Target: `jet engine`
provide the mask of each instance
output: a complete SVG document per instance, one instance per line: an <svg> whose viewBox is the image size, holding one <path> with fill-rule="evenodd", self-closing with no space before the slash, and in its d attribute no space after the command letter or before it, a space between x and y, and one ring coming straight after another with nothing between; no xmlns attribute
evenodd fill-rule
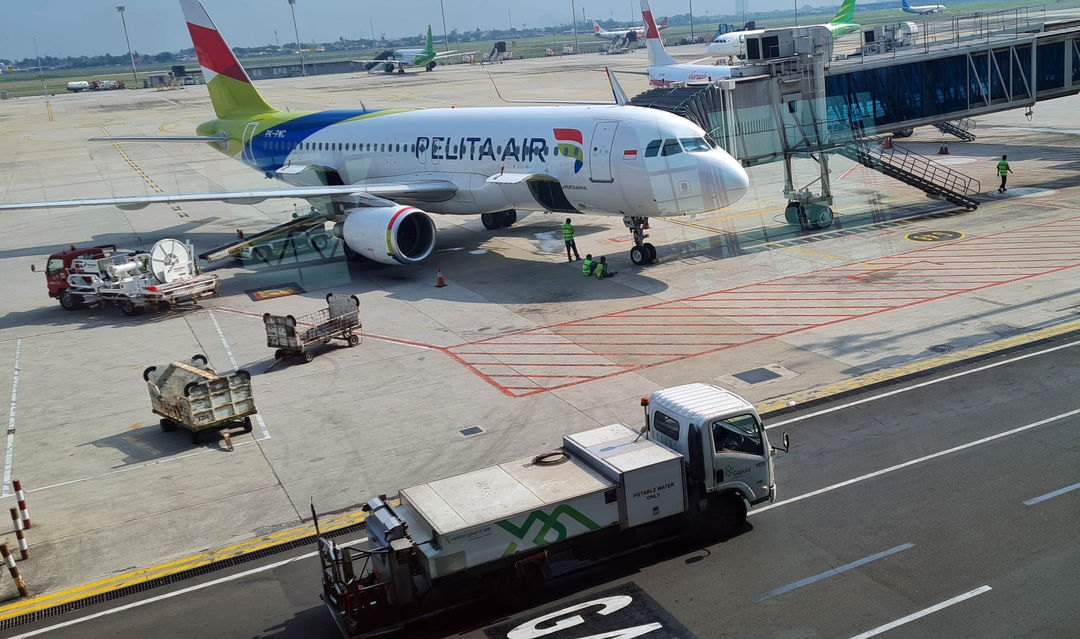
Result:
<svg viewBox="0 0 1080 639"><path fill-rule="evenodd" d="M334 233L354 252L368 259L385 264L409 264L421 261L428 257L435 246L436 232L435 224L425 212L410 206L390 206L386 207L361 207L348 210L343 222L335 226Z"/></svg>

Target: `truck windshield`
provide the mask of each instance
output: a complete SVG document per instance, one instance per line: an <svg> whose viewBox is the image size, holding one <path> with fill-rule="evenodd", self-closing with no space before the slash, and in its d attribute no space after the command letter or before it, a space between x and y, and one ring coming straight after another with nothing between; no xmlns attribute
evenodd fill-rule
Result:
<svg viewBox="0 0 1080 639"><path fill-rule="evenodd" d="M760 431L760 427L754 416L750 414L744 414L714 421L712 425L712 430L715 452L720 453L729 453L734 452L758 455L764 455L764 448Z"/></svg>
<svg viewBox="0 0 1080 639"><path fill-rule="evenodd" d="M47 275L53 275L60 272L64 269L64 263L63 259L59 258L49 258L46 271Z"/></svg>

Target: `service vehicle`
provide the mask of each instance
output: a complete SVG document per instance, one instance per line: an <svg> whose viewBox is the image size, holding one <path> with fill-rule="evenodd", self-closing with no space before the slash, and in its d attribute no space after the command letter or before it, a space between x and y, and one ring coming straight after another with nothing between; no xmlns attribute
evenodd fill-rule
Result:
<svg viewBox="0 0 1080 639"><path fill-rule="evenodd" d="M642 400L646 422L640 432L624 424L614 424L563 437L563 447L548 453L526 457L401 490L396 502L380 496L367 502L366 542L340 546L317 533L324 601L342 633L349 637L371 636L401 628L411 620L437 613L471 598L492 597L518 606L549 578L616 552L625 552L671 535L730 536L744 525L748 506L776 500L772 454L789 448L786 433L783 448L771 447L759 415L748 401L719 387L697 383L660 390Z"/></svg>
<svg viewBox="0 0 1080 639"><path fill-rule="evenodd" d="M142 374L151 398L152 411L161 417L160 426L165 433L182 427L190 432L192 444L207 440L208 434L215 433L224 437L229 450L233 450L230 429L239 428L242 433L252 432L251 415L256 413L249 373L242 369L228 375L220 375L210 366L206 355L196 354L184 361L175 361L165 365L147 367Z"/></svg>
<svg viewBox="0 0 1080 639"><path fill-rule="evenodd" d="M219 282L216 274L201 274L196 266L191 246L174 239L162 239L148 252L118 249L113 244L77 249L73 244L69 250L55 253L48 258L46 276L49 296L57 299L65 310L73 311L94 303L116 303L127 316L141 314L149 307L163 309L186 302L196 303L200 298L219 295Z"/></svg>

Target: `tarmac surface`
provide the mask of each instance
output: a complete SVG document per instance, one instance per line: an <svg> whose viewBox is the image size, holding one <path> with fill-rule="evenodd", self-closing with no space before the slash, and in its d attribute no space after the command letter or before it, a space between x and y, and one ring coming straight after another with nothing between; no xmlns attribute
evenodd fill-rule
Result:
<svg viewBox="0 0 1080 639"><path fill-rule="evenodd" d="M565 215L527 214L513 228L486 232L477 217L437 216L438 252L421 266L387 267L310 254L211 267L222 279L222 296L193 310L125 317L114 306L66 313L47 293L41 270L48 255L68 246L108 243L147 250L162 237L187 238L199 252L288 219L303 201L238 206L200 202L125 212L109 207L8 212L0 216L0 271L5 281L0 326L0 389L12 389L2 497L15 506L8 479L22 481L31 513L30 559L19 563L33 599L20 602L10 580L0 580L1 619L304 535L311 504L348 525L356 507L372 495L557 446L563 435L614 421L639 422L638 398L660 387L695 381L717 383L744 395L764 411L1080 327L1080 198L1075 96L1036 105L1030 122L1020 110L978 118L977 141L963 144L924 127L900 144L928 156L949 144L943 163L983 181L982 205L974 212L962 211L840 157L830 158L838 222L830 229L805 232L784 223L780 164L751 168L751 190L735 207L706 217L653 220L649 240L659 248L659 264L636 268L626 259L631 240L619 218L574 216L581 253L607 254L619 273L612 279L582 278L579 264L566 262L558 229ZM265 178L203 145L88 142L90 136L186 134L212 115L204 86L172 91L123 91L52 96L49 101L26 99L0 101L0 202L262 187ZM403 76L326 76L260 82L266 101L280 108L498 105L488 72L507 98L605 99L609 94L599 55L506 62L491 68L459 66ZM193 446L183 433L161 433L140 374L145 367L188 357L203 352L218 371L251 370L259 416L252 434L234 438L234 452L217 443ZM260 320L263 313L305 315L321 308L327 291L359 297L365 338L357 348L326 347L311 363L273 363ZM995 163L1006 152L1014 170L1007 194L996 194ZM611 59L619 68L643 68L643 51ZM299 293L259 301L254 292L291 286ZM796 173L812 180L816 165L797 160ZM641 77L623 80L630 94L645 90ZM680 57L703 57L703 47L684 47ZM438 266L449 286L434 287Z"/></svg>

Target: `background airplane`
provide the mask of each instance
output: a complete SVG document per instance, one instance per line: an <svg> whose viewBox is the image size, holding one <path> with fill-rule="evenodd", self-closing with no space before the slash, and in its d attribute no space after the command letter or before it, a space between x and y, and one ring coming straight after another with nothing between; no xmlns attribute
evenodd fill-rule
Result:
<svg viewBox="0 0 1080 639"><path fill-rule="evenodd" d="M760 29L747 31L731 32L717 36L707 49L710 54L723 57L744 57L746 52L745 45L746 36L758 35L765 30ZM823 26L829 29L834 37L854 32L859 29L860 25L853 22L855 0L844 0L833 20L828 23L814 26Z"/></svg>
<svg viewBox="0 0 1080 639"><path fill-rule="evenodd" d="M904 12L924 15L943 12L947 10L947 6L939 4L935 5L926 5L914 6L909 4L908 0L902 0L902 9Z"/></svg>
<svg viewBox="0 0 1080 639"><path fill-rule="evenodd" d="M662 110L626 105L625 94L610 74L615 103L553 106L313 111L279 111L265 102L198 0L179 0L217 118L198 125L195 136L109 137L109 141L201 142L288 186L282 188L0 204L0 210L112 204L124 209L138 209L157 202L219 201L242 204L277 198L307 198L315 213L334 223L334 234L343 241L347 255L388 264L412 264L428 258L435 246L436 227L428 213L480 215L485 228L512 225L518 209L621 217L634 236L631 260L640 265L655 260L656 249L643 241L649 217L692 215L721 210L745 195L750 180L742 166L723 150L708 143L704 130L683 117Z"/></svg>
<svg viewBox="0 0 1080 639"><path fill-rule="evenodd" d="M387 73L395 71L404 74L407 67L423 68L427 71L431 71L436 65L436 60L454 55L468 55L477 52L473 51L457 54L456 50L436 52L433 45L432 29L429 24L427 30L426 44L424 48L417 48L390 50L386 50L370 61L365 61L365 69L369 72L381 70Z"/></svg>
<svg viewBox="0 0 1080 639"><path fill-rule="evenodd" d="M594 35L599 38L613 41L621 39L628 39L630 33L634 33L638 40L643 39L646 32L646 26L633 27L625 29L605 30L594 20ZM661 22L657 24L657 29L662 30L668 27L668 18L664 17Z"/></svg>
<svg viewBox="0 0 1080 639"><path fill-rule="evenodd" d="M678 63L666 50L659 35L659 31L654 21L648 0L641 0L640 4L646 29L645 39L649 58L649 66L646 71L621 70L618 72L648 75L650 86L667 87L683 84L709 84L719 79L731 77L731 66L710 64Z"/></svg>

